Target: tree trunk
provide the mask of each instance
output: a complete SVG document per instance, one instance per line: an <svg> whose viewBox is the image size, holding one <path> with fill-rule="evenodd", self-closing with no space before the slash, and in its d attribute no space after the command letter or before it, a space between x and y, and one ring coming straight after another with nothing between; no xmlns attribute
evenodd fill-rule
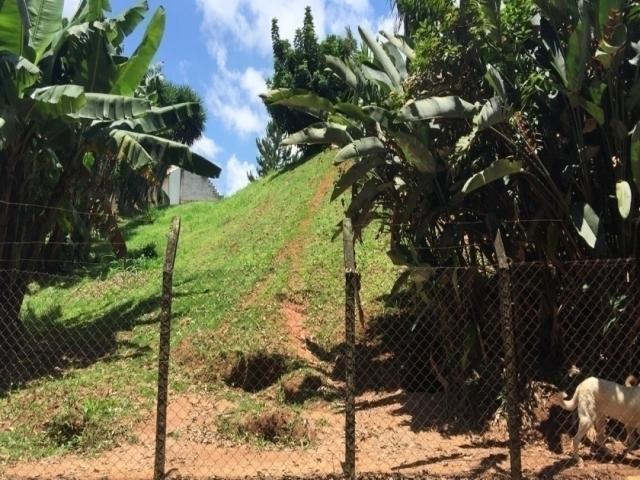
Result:
<svg viewBox="0 0 640 480"><path fill-rule="evenodd" d="M7 271L0 271L0 360L4 366L6 361L10 361L15 357L17 353L24 350L24 342L26 338L26 331L20 317L20 312L26 293L28 280L27 275L23 272Z"/></svg>

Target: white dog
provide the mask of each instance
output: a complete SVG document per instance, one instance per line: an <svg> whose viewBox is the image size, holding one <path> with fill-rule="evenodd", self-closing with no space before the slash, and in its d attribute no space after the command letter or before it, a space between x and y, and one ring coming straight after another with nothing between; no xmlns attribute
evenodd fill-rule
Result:
<svg viewBox="0 0 640 480"><path fill-rule="evenodd" d="M578 431L573 440L573 457L581 466L583 462L579 455L578 450L581 441L591 428L596 429L596 447L603 448L606 435L606 418L612 418L624 424L627 429L627 444L623 454L624 458L632 445L629 441L630 432L640 427L640 389L635 386L625 386L609 381L593 377L589 377L578 385L572 399L568 400L565 392L550 398L550 402L569 411L578 410L579 424ZM628 378L626 383L632 385L633 381Z"/></svg>

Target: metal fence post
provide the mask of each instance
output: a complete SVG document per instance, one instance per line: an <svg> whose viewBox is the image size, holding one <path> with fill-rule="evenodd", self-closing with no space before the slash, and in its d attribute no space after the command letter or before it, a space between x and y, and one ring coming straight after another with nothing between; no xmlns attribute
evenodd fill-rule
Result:
<svg viewBox="0 0 640 480"><path fill-rule="evenodd" d="M174 217L169 234L163 270L162 301L160 319L160 341L158 363L157 408L156 435L154 470L154 480L164 480L165 472L166 448L167 411L168 401L168 383L170 348L172 289L173 273L181 222L179 217Z"/></svg>
<svg viewBox="0 0 640 480"><path fill-rule="evenodd" d="M343 224L344 259L345 267L345 370L345 460L342 466L346 478L352 480L356 479L356 426L355 403L355 370L356 366L355 353L355 345L356 341L355 328L357 287L359 279L355 264L354 235L351 219L345 217Z"/></svg>
<svg viewBox="0 0 640 480"><path fill-rule="evenodd" d="M507 412L507 423L509 435L509 449L512 480L520 480L522 476L521 455L521 441L520 437L521 423L520 405L518 391L518 370L511 292L510 268L499 229L496 236L494 245L498 262L498 273L500 308L500 316L502 325L506 382Z"/></svg>

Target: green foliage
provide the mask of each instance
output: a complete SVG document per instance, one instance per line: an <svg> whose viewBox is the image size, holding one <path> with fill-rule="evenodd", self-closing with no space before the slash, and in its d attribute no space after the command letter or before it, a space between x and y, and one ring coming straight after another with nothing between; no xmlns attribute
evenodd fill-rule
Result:
<svg viewBox="0 0 640 480"><path fill-rule="evenodd" d="M140 21L142 13L147 10L146 2L139 4L118 17L108 19L104 13L110 10L109 1L84 1L71 21L63 25L62 0L30 1L0 1L0 155L1 199L10 205L0 207L0 261L3 269L9 268L34 270L42 267L40 260L53 260L58 250L55 245L66 240L81 242L96 233L110 240L117 254L124 255L126 250L111 204L113 172L124 164L155 181L158 166L172 163L207 176L218 176L219 168L194 153L186 145L161 137L179 127L180 122L198 111L198 106L192 104L168 105L162 111L155 108L151 99L134 96L157 50L164 31L165 13L161 7L154 13L137 48L130 57L122 56L121 43ZM0 351L10 351L12 347L2 340L19 337L2 329L17 328L16 307L0 307ZM24 285L18 285L11 295L19 304L24 294Z"/></svg>
<svg viewBox="0 0 640 480"><path fill-rule="evenodd" d="M283 145L282 143L286 137L286 133L279 128L273 120L267 124L265 136L256 140L256 144L259 154L256 160L257 164L257 173L259 177L262 177L276 171L293 164L300 158L293 150L292 147Z"/></svg>
<svg viewBox="0 0 640 480"><path fill-rule="evenodd" d="M280 38L278 23L276 19L272 19L272 38L274 75L267 83L271 89L306 89L332 101L347 99L349 91L339 79L326 70L328 65L325 56L330 55L336 58L349 59L355 55L357 43L348 29L344 38L332 34L319 43L315 30L314 21L310 7L306 7L303 26L296 31L293 46L288 40ZM267 107L278 128L288 133L293 133L315 122L314 118L305 112L293 111L274 105ZM315 148L302 147L302 151L307 154L316 150Z"/></svg>
<svg viewBox="0 0 640 480"><path fill-rule="evenodd" d="M154 66L149 69L142 82L136 90L135 96L147 99L156 108L144 116L125 123L128 129L144 133L156 132L157 136L191 146L204 132L206 120L206 113L203 100L197 92L187 85L178 85L166 79L162 74L161 66ZM113 199L121 213L138 212L152 205L163 203L166 197L158 182L136 171L127 163L120 163L115 171ZM160 180L165 178L170 162L161 162L154 167L154 178ZM179 110L173 107L180 104Z"/></svg>

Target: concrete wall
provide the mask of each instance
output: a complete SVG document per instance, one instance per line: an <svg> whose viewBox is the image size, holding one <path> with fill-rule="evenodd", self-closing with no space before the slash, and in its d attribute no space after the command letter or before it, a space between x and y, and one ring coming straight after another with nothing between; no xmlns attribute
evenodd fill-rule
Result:
<svg viewBox="0 0 640 480"><path fill-rule="evenodd" d="M171 171L164 180L162 188L168 196L171 205L175 205L195 201L217 200L221 197L207 178L196 175L182 169L176 168Z"/></svg>
<svg viewBox="0 0 640 480"><path fill-rule="evenodd" d="M195 201L202 201L219 199L219 195L207 178L196 175L182 169L182 174L180 194L180 203L183 203Z"/></svg>

